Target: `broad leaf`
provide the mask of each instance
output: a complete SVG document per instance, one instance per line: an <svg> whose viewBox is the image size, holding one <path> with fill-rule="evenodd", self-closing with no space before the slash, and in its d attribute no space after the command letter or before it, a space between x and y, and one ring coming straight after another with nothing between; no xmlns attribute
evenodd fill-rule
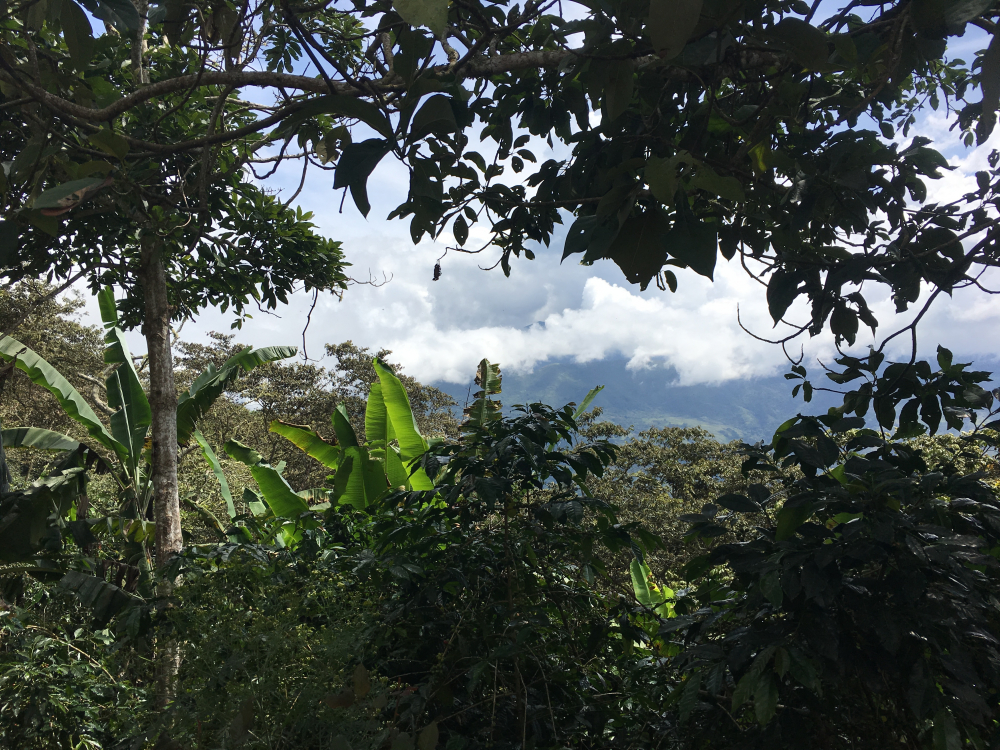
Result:
<svg viewBox="0 0 1000 750"><path fill-rule="evenodd" d="M284 346L256 349L248 348L238 353L226 361L218 370L210 366L196 378L187 392L181 395L178 403L177 418L178 444L185 445L189 440L198 420L209 410L214 402L243 374L266 363L294 356L297 351L296 347Z"/></svg>
<svg viewBox="0 0 1000 750"><path fill-rule="evenodd" d="M54 395L67 415L83 425L91 437L105 447L124 458L127 453L125 447L111 435L79 392L59 373L49 363L15 339L8 336L0 338L0 357L9 362L16 358L16 366L26 374L32 382L43 387Z"/></svg>
<svg viewBox="0 0 1000 750"><path fill-rule="evenodd" d="M106 624L118 613L129 607L138 605L142 603L141 599L104 580L93 575L74 570L66 573L59 583L61 588L75 593L82 603L93 611L95 619L99 624Z"/></svg>
<svg viewBox="0 0 1000 750"><path fill-rule="evenodd" d="M447 28L449 0L393 0L392 7L406 22L413 26L423 26L429 28L438 38L444 38Z"/></svg>
<svg viewBox="0 0 1000 750"><path fill-rule="evenodd" d="M410 485L416 490L433 490L433 484L422 469L414 467L417 459L425 453L428 446L427 442L419 432L409 401L408 396L401 382L385 364L376 359L373 363L381 384L381 393L392 432L399 445L400 451L399 455L410 476Z"/></svg>
<svg viewBox="0 0 1000 750"><path fill-rule="evenodd" d="M220 491L226 503L227 509L230 519L235 519L237 515L234 502L228 482L218 458L203 434L197 428L193 432L193 436L198 443L206 460L212 469L220 485Z"/></svg>
<svg viewBox="0 0 1000 750"><path fill-rule="evenodd" d="M654 49L662 59L669 60L680 54L698 24L703 4L702 0L650 0L647 25L647 32Z"/></svg>
<svg viewBox="0 0 1000 750"><path fill-rule="evenodd" d="M360 143L347 145L337 163L334 181L334 189L350 188L353 199L362 215L367 217L371 207L368 199L367 188L367 181L372 172L385 155L390 151L389 141L382 139L370 139Z"/></svg>
<svg viewBox="0 0 1000 750"><path fill-rule="evenodd" d="M339 447L324 440L308 426L296 425L276 420L271 422L268 430L286 438L304 452L327 467L335 471L338 467L340 452Z"/></svg>
<svg viewBox="0 0 1000 750"><path fill-rule="evenodd" d="M331 416L331 419L338 442L343 449L350 447L359 447L360 444L353 428L350 423L346 410L343 404L338 404L334 412Z"/></svg>
<svg viewBox="0 0 1000 750"><path fill-rule="evenodd" d="M29 448L52 451L70 451L79 449L81 444L69 436L42 428L33 428L22 427L2 429L2 442L4 448Z"/></svg>
<svg viewBox="0 0 1000 750"><path fill-rule="evenodd" d="M106 330L105 337L104 363L117 366L107 380L108 405L115 410L110 419L112 434L117 441L126 447L130 475L137 486L139 481L138 475L145 439L152 421L152 411L133 364L133 360L122 331L118 326L118 318L112 290L107 287L98 293L99 306Z"/></svg>
<svg viewBox="0 0 1000 750"><path fill-rule="evenodd" d="M604 385L600 385L590 390L573 414L573 419L576 420L585 413L587 409L597 396L605 387Z"/></svg>

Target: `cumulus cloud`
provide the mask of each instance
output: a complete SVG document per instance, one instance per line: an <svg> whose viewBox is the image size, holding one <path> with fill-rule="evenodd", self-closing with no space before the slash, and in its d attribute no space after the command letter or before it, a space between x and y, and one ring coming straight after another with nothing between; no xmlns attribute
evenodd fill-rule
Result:
<svg viewBox="0 0 1000 750"><path fill-rule="evenodd" d="M479 269L496 261L490 250L477 257L445 251L452 237L411 245L406 221L382 221L402 197L409 176L400 164L386 159L373 174L368 187L373 208L368 222L359 215L349 197L342 210L324 175L313 175L299 199L324 234L342 241L355 279L392 279L385 286L353 285L340 302L328 294L319 298L307 336L309 356L320 357L323 344L351 340L374 349L388 347L409 373L425 381L467 382L481 357L500 362L509 371L528 370L549 360L591 361L612 356L627 358L632 369L663 365L673 369L680 384L706 383L773 374L788 366L781 348L752 339L737 323L737 306L744 326L760 336L777 338L790 332L784 325L775 329L767 311L763 288L735 262L719 261L714 283L685 270L677 294L629 286L610 260L585 268L570 260L560 265L561 238L557 235L551 249L538 247L536 261L515 260L511 278ZM921 354L930 356L939 341L965 356L995 355L1000 347L1000 300L969 288L941 298L920 326ZM944 116L931 112L919 128L958 168L927 184L933 200L952 200L975 187L975 171L984 168L989 151L1000 146L1000 130L980 148L966 150L958 143ZM238 334L238 340L255 345L299 344L312 297L300 293L274 315L261 311ZM184 328L185 338L198 340L211 330L229 331L231 317L210 309ZM890 300L884 295L868 299L885 335L908 322L908 315L897 316ZM830 335L802 342L807 364L836 356ZM890 346L889 356L908 355L909 339L901 336ZM801 301L789 311L788 320L807 320L805 304ZM469 245L486 239L485 230L474 225ZM859 351L875 340L864 328L858 338ZM444 271L440 281L432 281L433 266L440 259ZM982 279L987 286L1000 287L1000 273ZM146 348L135 332L129 336L136 351ZM299 175L288 175L291 192ZM548 159L543 143L536 152Z"/></svg>

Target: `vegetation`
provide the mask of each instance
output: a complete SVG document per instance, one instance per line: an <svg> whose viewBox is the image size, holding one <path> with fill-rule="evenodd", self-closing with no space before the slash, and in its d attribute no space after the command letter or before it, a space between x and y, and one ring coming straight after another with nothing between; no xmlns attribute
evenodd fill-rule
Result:
<svg viewBox="0 0 1000 750"><path fill-rule="evenodd" d="M951 165L913 130L924 107L942 108L967 145L990 138L1000 100L999 4L994 0L806 3L795 0L627 0L577 5L578 20L563 18L560 0L502 6L485 0L359 0L341 9L329 3L32 0L0 13L0 201L0 394L0 717L5 747L132 748L748 748L808 745L836 748L988 748L1000 743L998 432L998 390L941 346L934 362L919 360L917 325L938 297L979 284L997 259L1000 152L993 151L968 194L930 202L927 184ZM238 347L224 334L201 346L178 343L170 326L210 305L234 312L238 329L254 305L274 308L296 290L344 292L349 281L341 248L266 184L283 161L326 170L367 217L369 175L390 153L408 168L409 189L389 218L409 218L413 242L447 233L466 251L472 223L483 223L503 272L569 225L561 256L615 262L630 283L676 291L678 268L712 279L719 257L739 261L762 285L779 344L830 330L840 354L824 373L843 399L825 414L800 414L779 425L769 443L721 445L699 430L651 429L636 435L587 411L599 387L574 404L500 406L501 369L484 358L475 376L479 390L458 424L446 397L350 342L328 348L335 368L282 363L294 349ZM879 288L913 316L861 356L853 351L861 325L880 331L868 303ZM66 319L76 305L57 296L79 279L98 295L103 332ZM983 49L969 62L948 55L952 38L983 31ZM807 403L818 386L796 360L787 376ZM121 327L142 327L148 355L132 358ZM910 356L889 362L886 344L906 333ZM536 151L546 141L557 155L539 165Z"/></svg>

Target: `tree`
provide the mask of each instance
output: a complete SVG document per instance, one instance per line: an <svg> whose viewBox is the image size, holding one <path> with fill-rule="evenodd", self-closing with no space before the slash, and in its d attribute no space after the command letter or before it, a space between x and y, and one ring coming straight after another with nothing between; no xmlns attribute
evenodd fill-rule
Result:
<svg viewBox="0 0 1000 750"><path fill-rule="evenodd" d="M562 256L581 253L584 264L612 258L631 283L676 288L678 267L711 277L718 257L740 256L766 283L769 307L777 325L797 297L807 297L812 313L789 337L831 328L839 340L854 343L860 324L877 328L862 287L888 286L901 311L916 301L923 282L937 295L974 282L978 270L995 263L997 159L979 177L979 189L947 205L928 204L925 180L938 178L948 163L919 135L903 148L891 141L898 130L907 136L923 106L945 107L967 142L984 142L994 128L1000 91L1000 42L996 42L996 1L897 0L871 5L848 2L840 10L794 0L662 0L571 5L583 18L563 19L561 0L531 0L506 12L489 3L357 1L347 10L295 3L152 5L146 27L123 0L87 0L87 7L123 31L92 40L75 4L55 22L44 0L9 17L0 82L21 119L67 141L118 144L123 166L150 158L202 172L197 193L207 189L205 163L217 143L256 154L263 145L282 144L274 156L335 169L334 187L350 190L358 209L368 214L367 177L389 153L405 162L411 175L408 195L391 216L409 218L414 241L449 227L459 247L467 243L470 222L486 222L505 272L514 256L534 257L529 243L548 243L567 212L574 214ZM992 40L970 65L947 57L948 42L972 27L984 29ZM532 138L560 144L559 157L533 167ZM275 93L275 104L237 100L243 91L262 88ZM38 143L11 168L15 180L45 149ZM474 125L495 153L468 150ZM123 76L151 83L126 92ZM45 222L29 209L24 220ZM317 75L294 73L307 64Z"/></svg>
<svg viewBox="0 0 1000 750"><path fill-rule="evenodd" d="M0 226L3 244L0 262L3 277L12 281L42 277L85 278L93 290L112 284L124 289L123 323L131 328L141 323L147 342L158 560L161 564L181 547L176 467L176 389L173 377L170 322L194 314L207 304L233 307L242 320L248 304L275 306L296 288L341 290L347 285L339 244L316 235L308 216L262 191L244 172L253 149L229 146L209 147L217 123L245 121L247 113L219 93L188 94L170 110L127 111L108 129L63 123L31 106L16 106L0 134L3 152L11 157L4 178L5 221ZM26 73L84 101L115 99L157 82L158 77L196 69L204 60L191 46L147 48L146 19L129 2L117 1L86 6L106 21L107 34L94 41L86 13L72 1L61 14L61 5L45 2L8 17L3 49L16 49L15 36L27 45ZM197 153L166 154L142 139L183 134L210 138ZM18 52L6 70L21 81ZM86 72L104 71L88 81Z"/></svg>

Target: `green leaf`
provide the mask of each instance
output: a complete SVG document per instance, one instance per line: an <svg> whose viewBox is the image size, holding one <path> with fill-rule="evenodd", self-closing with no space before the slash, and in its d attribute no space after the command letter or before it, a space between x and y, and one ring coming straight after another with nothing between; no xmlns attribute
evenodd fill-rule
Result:
<svg viewBox="0 0 1000 750"><path fill-rule="evenodd" d="M401 382L387 366L376 358L373 363L381 384L381 393L392 431L399 445L401 459L411 474L410 483L415 490L433 490L433 484L421 468L414 471L416 461L427 451L428 443L419 432L409 401L408 396Z"/></svg>
<svg viewBox="0 0 1000 750"><path fill-rule="evenodd" d="M76 202L75 198L77 193L82 193L105 183L105 177L89 177L68 182L44 191L37 197L32 205L33 209L54 208L63 208Z"/></svg>
<svg viewBox="0 0 1000 750"><path fill-rule="evenodd" d="M655 609L661 602L653 598L653 592L649 585L649 579L651 572L647 565L634 557L630 564L630 571L634 594L638 602L649 609Z"/></svg>
<svg viewBox="0 0 1000 750"><path fill-rule="evenodd" d="M439 730L436 720L427 725L419 734L417 740L417 746L418 750L435 750L439 740Z"/></svg>
<svg viewBox="0 0 1000 750"><path fill-rule="evenodd" d="M766 295L770 314L776 326L799 294L800 277L796 274L779 269L772 274L768 283Z"/></svg>
<svg viewBox="0 0 1000 750"><path fill-rule="evenodd" d="M177 420L178 444L186 445L197 423L208 411L217 399L236 382L239 377L266 363L288 358L296 354L297 348L289 346L277 346L258 349L247 348L229 358L217 371L212 364L196 378L188 390L178 399Z"/></svg>
<svg viewBox="0 0 1000 750"><path fill-rule="evenodd" d="M67 435L41 428L25 427L3 429L0 433L2 437L2 444L4 448L29 448L52 451L71 451L79 449L82 444Z"/></svg>
<svg viewBox="0 0 1000 750"><path fill-rule="evenodd" d="M94 411L74 387L44 359L12 337L7 336L0 338L0 357L9 362L16 358L16 367L24 372L32 382L46 389L55 396L63 410L69 417L82 424L92 439L124 458L126 448L116 441L101 422Z"/></svg>
<svg viewBox="0 0 1000 750"><path fill-rule="evenodd" d="M388 478L389 475L389 453L395 453L390 444L395 437L382 394L382 386L380 382L376 382L371 385L366 405L365 422L365 431L369 446L375 446L380 450L382 458L378 460ZM390 480L390 484L397 486L401 484L405 486L409 484L404 468L402 482Z"/></svg>
<svg viewBox="0 0 1000 750"><path fill-rule="evenodd" d="M620 268L630 283L639 284L641 289L645 290L651 280L660 271L667 259L667 251L664 240L665 236L670 234L668 223L659 211L654 209L641 214L630 216L609 249L609 256Z"/></svg>
<svg viewBox="0 0 1000 750"><path fill-rule="evenodd" d="M264 458L255 450L235 439L230 439L223 446L226 453L236 460L250 467L260 465Z"/></svg>
<svg viewBox="0 0 1000 750"><path fill-rule="evenodd" d="M28 560L50 543L59 540L59 531L52 523L52 516L66 517L74 501L85 492L87 479L82 466L63 469L35 481L27 490L7 494L3 499L3 514L0 518L0 561L10 562Z"/></svg>
<svg viewBox="0 0 1000 750"><path fill-rule="evenodd" d="M262 462L262 456L254 450L236 440L229 440L224 446L225 451L233 458L249 466L252 474L266 503L275 516L281 518L297 519L301 514L308 511L308 505L305 499L296 494L276 469Z"/></svg>
<svg viewBox="0 0 1000 750"><path fill-rule="evenodd" d="M794 506L785 506L777 513L777 526L775 537L776 541L785 541L792 538L798 528L810 518L814 510L812 504L808 503Z"/></svg>
<svg viewBox="0 0 1000 750"><path fill-rule="evenodd" d="M931 38L963 32L965 23L987 11L993 4L993 0L913 0L911 11L914 26L923 34Z"/></svg>
<svg viewBox="0 0 1000 750"><path fill-rule="evenodd" d="M982 59L980 76L982 91L982 111L977 128L977 143L981 145L987 140L992 133L997 120L997 111L1000 106L1000 33L994 31L991 42Z"/></svg>
<svg viewBox="0 0 1000 750"><path fill-rule="evenodd" d="M121 136L113 132L109 129L103 129L90 135L87 139L95 146L105 152L120 159L124 159L129 150L128 142Z"/></svg>
<svg viewBox="0 0 1000 750"><path fill-rule="evenodd" d="M143 604L141 599L126 592L117 586L93 575L74 570L67 572L59 582L59 587L74 593L84 605L92 609L96 621L101 624L105 624L126 608Z"/></svg>
<svg viewBox="0 0 1000 750"><path fill-rule="evenodd" d="M713 501L715 504L732 511L743 513L752 513L761 511L761 507L747 496L740 494L730 493L721 496Z"/></svg>
<svg viewBox="0 0 1000 750"><path fill-rule="evenodd" d="M735 712L745 703L749 700L750 696L754 691L760 678L760 674L758 670L751 669L741 678L733 692L732 703L732 711Z"/></svg>
<svg viewBox="0 0 1000 750"><path fill-rule="evenodd" d="M574 412L573 417L574 421L578 419L585 413L587 409L597 396L605 387L604 385L599 385L590 390L586 396Z"/></svg>
<svg viewBox="0 0 1000 750"><path fill-rule="evenodd" d="M306 500L296 494L277 470L264 464L258 464L250 467L251 472L267 504L276 517L283 518L296 519L309 509Z"/></svg>
<svg viewBox="0 0 1000 750"><path fill-rule="evenodd" d="M382 395L393 433L400 446L401 458L405 461L410 461L420 457L427 449L427 442L420 434L410 405L408 396L399 378L382 362L376 358L373 364L380 380Z"/></svg>
<svg viewBox="0 0 1000 750"><path fill-rule="evenodd" d="M237 515L234 502L228 482L223 470L220 462L214 451L199 429L193 430L193 436L201 448L203 455L213 471L220 485L220 491L226 503L227 509L230 519L235 519Z"/></svg>
<svg viewBox="0 0 1000 750"><path fill-rule="evenodd" d="M284 122L277 133L294 135L306 120L319 115L332 115L361 121L373 129L377 133L390 141L396 137L390 121L378 107L363 99L347 95L323 95L312 100Z"/></svg>
<svg viewBox="0 0 1000 750"><path fill-rule="evenodd" d="M705 164L699 164L691 182L692 186L734 202L741 202L746 199L742 185L736 177L724 177L717 174L712 168Z"/></svg>
<svg viewBox="0 0 1000 750"><path fill-rule="evenodd" d="M776 711L778 696L778 688L776 680L772 673L766 673L759 679L754 692L754 706L756 718L760 725L766 725L773 717Z"/></svg>
<svg viewBox="0 0 1000 750"><path fill-rule="evenodd" d="M64 35L71 59L77 70L82 70L88 65L93 55L94 45L93 31L87 15L79 5L71 0L62 0L60 19Z"/></svg>
<svg viewBox="0 0 1000 750"><path fill-rule="evenodd" d="M473 403L464 409L463 413L466 418L462 426L463 430L473 432L485 429L489 423L501 418L501 403L490 398L501 393L502 376L499 365L490 363L487 359L482 359L478 366L475 381L476 385L480 386L481 390L475 393Z"/></svg>
<svg viewBox="0 0 1000 750"><path fill-rule="evenodd" d="M935 714L933 721L933 750L961 750L962 746L961 736L951 713L946 709L942 709Z"/></svg>
<svg viewBox="0 0 1000 750"><path fill-rule="evenodd" d="M459 246L464 246L468 238L469 230L468 224L463 216L459 215L455 219L453 225L453 234Z"/></svg>
<svg viewBox="0 0 1000 750"><path fill-rule="evenodd" d="M0 220L0 269L9 268L17 262L17 258L20 248L19 237L20 239L20 230L16 222L9 220Z"/></svg>
<svg viewBox="0 0 1000 750"><path fill-rule="evenodd" d="M343 449L350 447L358 447L360 445L355 432L350 423L345 406L339 403L331 417L331 421L333 425L338 442Z"/></svg>
<svg viewBox="0 0 1000 750"><path fill-rule="evenodd" d="M438 38L444 38L447 28L449 0L393 0L392 6L403 19L412 26L423 26L429 28Z"/></svg>
<svg viewBox="0 0 1000 750"><path fill-rule="evenodd" d="M608 77L605 89L605 115L608 123L613 122L630 107L634 88L634 64L631 59L615 60L608 63Z"/></svg>
<svg viewBox="0 0 1000 750"><path fill-rule="evenodd" d="M783 592L780 583L780 573L775 569L764 574L760 580L760 591L765 597L775 608L780 607L783 596Z"/></svg>
<svg viewBox="0 0 1000 750"><path fill-rule="evenodd" d="M451 98L441 94L437 94L428 98L416 113L412 121L408 138L408 142L414 142L430 134L441 135L458 131L458 126L451 103Z"/></svg>
<svg viewBox="0 0 1000 750"><path fill-rule="evenodd" d="M786 17L768 31L767 37L787 51L794 60L804 67L813 70L819 70L826 66L829 58L828 37L822 30L801 19Z"/></svg>
<svg viewBox="0 0 1000 750"><path fill-rule="evenodd" d="M654 49L663 60L670 60L677 56L683 49L698 24L703 4L702 0L650 0L646 30Z"/></svg>
<svg viewBox="0 0 1000 750"><path fill-rule="evenodd" d="M340 448L336 445L326 441L309 427L291 424L278 420L270 422L269 431L283 436L308 455L332 470L336 470L339 462Z"/></svg>
<svg viewBox="0 0 1000 750"><path fill-rule="evenodd" d="M380 462L371 459L367 450L359 445L343 448L343 457L334 479L334 496L338 503L351 505L361 510L382 495L389 489L387 478Z"/></svg>
<svg viewBox="0 0 1000 750"><path fill-rule="evenodd" d="M127 455L122 457L129 467L129 475L138 486L143 447L152 421L152 411L133 364L133 360L121 329L117 327L118 319L112 290L106 287L97 294L102 317L106 329L105 336L104 363L118 366L107 378L106 383L109 407L115 410L110 419L111 432L117 441L125 447Z"/></svg>
<svg viewBox="0 0 1000 750"><path fill-rule="evenodd" d="M81 4L97 18L103 21L111 23L121 31L134 31L140 28L140 18L135 6L130 0L81 0Z"/></svg>
<svg viewBox="0 0 1000 750"><path fill-rule="evenodd" d="M389 141L382 139L370 139L359 143L346 145L337 163L334 182L334 189L350 188L352 196L360 212L366 217L370 211L370 205L367 193L367 181L372 172L385 155L390 151Z"/></svg>
<svg viewBox="0 0 1000 750"><path fill-rule="evenodd" d="M689 221L680 221L664 236L663 241L667 253L700 275L713 279L718 252L718 235L716 229L706 223Z"/></svg>

